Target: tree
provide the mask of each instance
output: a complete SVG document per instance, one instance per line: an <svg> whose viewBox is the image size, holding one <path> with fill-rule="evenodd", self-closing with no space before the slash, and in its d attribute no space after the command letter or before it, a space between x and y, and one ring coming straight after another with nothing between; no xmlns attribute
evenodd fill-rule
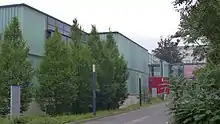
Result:
<svg viewBox="0 0 220 124"><path fill-rule="evenodd" d="M99 91L100 96L98 96L98 105L103 109L113 109L118 108L123 101L127 98L127 89L126 85L129 74L128 75L127 65L124 59L119 53L118 48L114 39L112 32L110 31L107 35L107 40L102 42L102 52L101 56L102 60L100 64L101 71L101 75L99 79L98 80L100 92Z"/></svg>
<svg viewBox="0 0 220 124"><path fill-rule="evenodd" d="M39 86L37 94L37 100L40 105L42 110L51 115L64 114L71 113L72 111L72 107L76 99L77 95L77 87L78 87L74 80L75 80L74 74L75 66L71 58L72 57L72 53L70 48L68 44L67 43L66 45L64 41L61 41L61 37L57 30L58 29L56 29L52 37L47 40L45 46L45 51L43 59L38 70L38 78L40 86Z"/></svg>
<svg viewBox="0 0 220 124"><path fill-rule="evenodd" d="M116 106L112 106L118 108L119 106L123 104L125 100L128 96L127 88L126 84L127 86L127 81L129 77L129 72L127 66L127 64L123 56L118 56L118 58L116 58L114 72L114 81L116 84L115 89L116 87L116 94L114 99L113 97L113 100Z"/></svg>
<svg viewBox="0 0 220 124"><path fill-rule="evenodd" d="M97 79L98 81L99 91L97 94L97 103L98 109L110 109L112 105L110 104L114 104L113 102L113 98L116 94L116 89L114 81L114 72L113 74L114 68L114 59L116 58L110 58L114 56L112 56L112 49L107 47L108 41L108 37L106 41L102 41L102 46L100 50L101 56L101 61L99 61L99 68L98 75L99 75Z"/></svg>
<svg viewBox="0 0 220 124"><path fill-rule="evenodd" d="M78 23L77 19L74 19L73 21L73 25L71 31L71 40L72 56L72 61L75 61L72 63L75 63L75 84L76 82L78 86L78 90L77 97L75 104L73 106L73 111L76 113L82 113L89 112L92 99L91 71L92 66L91 65L92 63L91 52L87 44L83 44L82 41L82 31Z"/></svg>
<svg viewBox="0 0 220 124"><path fill-rule="evenodd" d="M219 26L220 28L219 20L220 22L219 11L219 1L217 0L213 0L209 1L205 0L174 0L174 5L181 14L181 19L179 31L177 32L175 36L183 38L186 44L194 44L198 46L202 49L203 54L202 55L206 57L206 60L210 63L218 64L220 55L218 55L220 49L218 44L219 42L220 36L218 35L220 31Z"/></svg>
<svg viewBox="0 0 220 124"><path fill-rule="evenodd" d="M183 60L184 56L182 52L181 54L178 47L179 41L178 39L177 42L173 42L172 40L173 39L169 37L164 39L161 38L159 43L158 41L158 48L156 48L156 49L152 51L155 56L159 58L168 62L169 63L182 63L182 58Z"/></svg>
<svg viewBox="0 0 220 124"><path fill-rule="evenodd" d="M93 64L97 64L96 65L98 68L98 63L100 63L101 59L101 54L102 44L98 33L95 25L92 25L92 27L91 31L89 35L88 42L88 44L91 50L93 60Z"/></svg>
<svg viewBox="0 0 220 124"><path fill-rule="evenodd" d="M0 52L1 50L1 49L3 42L4 41L0 40Z"/></svg>
<svg viewBox="0 0 220 124"><path fill-rule="evenodd" d="M220 68L219 70L220 48L220 35L219 37L220 29L220 25L219 23L220 19L219 15L220 11L220 5L219 0L175 0L174 3L175 7L179 7L178 10L181 14L181 19L179 31L176 33L176 37L180 37L183 38L186 44L195 44L203 50L203 54L202 55L206 57L207 62L204 67L196 71L195 75L196 79L195 81L190 81L187 79L179 78L170 83L174 85L171 89L175 99L171 101L172 105L170 108L171 111L173 124L180 123L190 124L201 123L217 124L220 123L219 114L220 99L219 98L220 94L219 91L220 87L219 82Z"/></svg>
<svg viewBox="0 0 220 124"><path fill-rule="evenodd" d="M127 63L122 55L120 55L118 48L118 47L115 40L114 39L112 32L109 29L110 33L107 36L107 43L106 47L112 52L108 52L110 53L110 58L114 58L112 59L113 61L113 82L114 80L113 85L114 83L113 88L114 88L116 92L112 99L113 101L113 106L112 104L111 108L117 108L124 103L125 100L128 96L127 86L127 81L129 77L129 72L127 67Z"/></svg>
<svg viewBox="0 0 220 124"><path fill-rule="evenodd" d="M33 77L34 73L33 69L30 62L29 62L27 58L28 58L29 48L28 48L26 43L23 39L18 18L14 17L11 22L5 30L4 35L4 39L1 47L0 58L0 93L0 114L5 115L9 113L10 99L10 86L13 85L17 85L21 87L21 112L23 112L27 110L30 102L31 102L32 98L32 88L31 81Z"/></svg>

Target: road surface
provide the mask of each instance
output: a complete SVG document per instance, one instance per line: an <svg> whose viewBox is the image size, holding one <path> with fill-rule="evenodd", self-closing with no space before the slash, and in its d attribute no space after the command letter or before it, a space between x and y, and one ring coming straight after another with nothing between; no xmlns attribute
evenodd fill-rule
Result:
<svg viewBox="0 0 220 124"><path fill-rule="evenodd" d="M165 103L161 103L161 104L154 105L148 108L142 108L138 110L127 113L122 114L108 117L99 120L83 123L86 124L168 124L167 108L166 109Z"/></svg>

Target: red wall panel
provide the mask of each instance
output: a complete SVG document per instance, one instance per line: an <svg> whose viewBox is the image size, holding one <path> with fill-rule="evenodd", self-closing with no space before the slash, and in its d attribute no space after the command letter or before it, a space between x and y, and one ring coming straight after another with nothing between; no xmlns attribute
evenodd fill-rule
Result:
<svg viewBox="0 0 220 124"><path fill-rule="evenodd" d="M157 88L157 94L168 93L169 93L170 89L169 88L169 83L168 78L164 77L149 77L149 90L151 94L152 92L152 88Z"/></svg>

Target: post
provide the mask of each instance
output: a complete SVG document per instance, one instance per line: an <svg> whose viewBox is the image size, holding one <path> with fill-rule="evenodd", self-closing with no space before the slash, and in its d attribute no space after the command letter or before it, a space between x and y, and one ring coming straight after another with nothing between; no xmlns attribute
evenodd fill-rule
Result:
<svg viewBox="0 0 220 124"><path fill-rule="evenodd" d="M141 88L142 90L141 85L141 75L139 75L139 102L141 107L142 105L142 91Z"/></svg>
<svg viewBox="0 0 220 124"><path fill-rule="evenodd" d="M12 117L16 117L20 116L20 109L21 105L20 100L20 86L11 86L10 89L10 96L11 94L10 99L10 115L11 119Z"/></svg>
<svg viewBox="0 0 220 124"><path fill-rule="evenodd" d="M93 94L93 99L92 103L93 115L96 115L96 77L95 64L93 64L93 73L92 80Z"/></svg>
<svg viewBox="0 0 220 124"><path fill-rule="evenodd" d="M163 62L164 61L160 60L160 74L162 78L163 76L163 69L164 71L163 66Z"/></svg>

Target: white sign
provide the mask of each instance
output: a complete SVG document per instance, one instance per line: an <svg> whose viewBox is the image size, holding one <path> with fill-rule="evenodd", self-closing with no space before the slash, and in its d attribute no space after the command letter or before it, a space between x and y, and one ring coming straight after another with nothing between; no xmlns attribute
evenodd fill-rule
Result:
<svg viewBox="0 0 220 124"><path fill-rule="evenodd" d="M20 98L20 86L11 86L10 88L11 92L10 90L11 95L10 102L10 113L11 117L15 117L20 116L20 105L21 107Z"/></svg>
<svg viewBox="0 0 220 124"><path fill-rule="evenodd" d="M157 88L152 88L152 97L157 97Z"/></svg>

